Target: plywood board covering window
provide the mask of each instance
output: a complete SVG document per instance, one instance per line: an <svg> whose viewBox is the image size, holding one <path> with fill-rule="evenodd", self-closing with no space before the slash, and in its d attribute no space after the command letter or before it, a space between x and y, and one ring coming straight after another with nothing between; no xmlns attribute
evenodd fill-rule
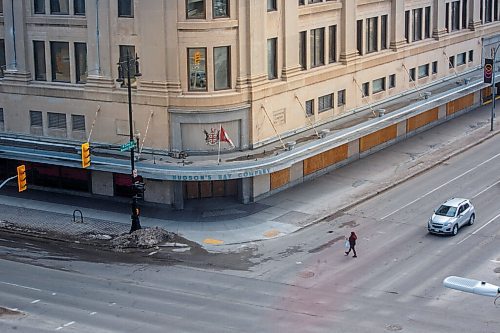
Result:
<svg viewBox="0 0 500 333"><path fill-rule="evenodd" d="M360 138L359 142L360 146L360 152L366 151L376 146L396 138L397 134L397 124L390 126Z"/></svg>

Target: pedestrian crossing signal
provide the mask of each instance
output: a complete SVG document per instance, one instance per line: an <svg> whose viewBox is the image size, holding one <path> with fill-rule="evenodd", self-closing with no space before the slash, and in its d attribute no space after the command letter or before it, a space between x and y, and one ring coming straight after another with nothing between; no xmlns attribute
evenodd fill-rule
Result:
<svg viewBox="0 0 500 333"><path fill-rule="evenodd" d="M89 142L86 142L81 145L81 152L82 168L86 168L90 166L91 163L90 148Z"/></svg>
<svg viewBox="0 0 500 333"><path fill-rule="evenodd" d="M17 167L18 188L18 191L21 192L26 190L27 188L27 181L25 165L21 165Z"/></svg>

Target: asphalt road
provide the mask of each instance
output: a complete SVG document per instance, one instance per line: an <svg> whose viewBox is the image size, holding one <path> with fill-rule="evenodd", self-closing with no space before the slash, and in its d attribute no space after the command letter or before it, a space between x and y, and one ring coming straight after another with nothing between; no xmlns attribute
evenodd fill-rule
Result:
<svg viewBox="0 0 500 333"><path fill-rule="evenodd" d="M73 255L44 250L36 244L10 244L8 239L0 240L0 307L18 310L19 314L0 314L0 332L11 332L301 332L500 332L500 307L495 307L493 299L444 288L441 281L447 276L452 275L480 279L500 286L500 137L496 136L439 166L328 220L286 237L243 246L241 250L252 254L251 260L255 265L248 270L204 269L149 263L119 264L108 261L100 263L76 259ZM454 237L428 235L425 224L432 211L443 201L454 196L470 198L477 210L476 224L465 227ZM358 233L358 258L344 256L343 239L352 229ZM342 169L335 171L337 177L342 175Z"/></svg>

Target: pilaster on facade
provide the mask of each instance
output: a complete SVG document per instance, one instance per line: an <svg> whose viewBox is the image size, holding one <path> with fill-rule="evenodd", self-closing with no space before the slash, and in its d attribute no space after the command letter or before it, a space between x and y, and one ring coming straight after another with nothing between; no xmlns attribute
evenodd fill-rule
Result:
<svg viewBox="0 0 500 333"><path fill-rule="evenodd" d="M4 77L2 81L4 85L27 85L32 79L31 73L29 72L23 72L15 70L11 70L7 69L4 73Z"/></svg>
<svg viewBox="0 0 500 333"><path fill-rule="evenodd" d="M342 52L340 53L339 60L342 64L347 65L353 62L358 58L359 54L357 50L352 50L349 52Z"/></svg>
<svg viewBox="0 0 500 333"><path fill-rule="evenodd" d="M282 69L281 79L285 81L287 81L296 76L300 74L302 70L300 65L296 65L298 66L294 66Z"/></svg>
<svg viewBox="0 0 500 333"><path fill-rule="evenodd" d="M255 88L261 86L266 83L268 82L266 74L261 74L252 76L244 77L238 77L236 81L236 90L239 91L243 90L247 88Z"/></svg>
<svg viewBox="0 0 500 333"><path fill-rule="evenodd" d="M470 18L468 27L469 29L474 31L478 29L482 24L481 19L481 7L482 9L481 2L483 0L470 0L469 5Z"/></svg>
<svg viewBox="0 0 500 333"><path fill-rule="evenodd" d="M392 16L391 25L391 30L390 48L394 51L398 51L402 48L407 45L407 42L404 34L405 20L405 15L404 0L394 0L391 4L391 12Z"/></svg>
<svg viewBox="0 0 500 333"><path fill-rule="evenodd" d="M448 32L446 25L446 15L449 15L446 12L446 5L445 1L441 0L434 0L433 5L434 10L433 17L433 30L432 37L438 40L442 39Z"/></svg>
<svg viewBox="0 0 500 333"><path fill-rule="evenodd" d="M108 77L90 75L87 77L87 81L85 85L85 89L87 90L94 91L98 90L99 91L107 90L108 92L116 88L116 81Z"/></svg>
<svg viewBox="0 0 500 333"><path fill-rule="evenodd" d="M357 0L343 0L342 4L342 8L341 12L342 22L344 29L341 29L340 44L341 44L339 60L341 63L346 64L355 60L359 54L356 45L356 14Z"/></svg>

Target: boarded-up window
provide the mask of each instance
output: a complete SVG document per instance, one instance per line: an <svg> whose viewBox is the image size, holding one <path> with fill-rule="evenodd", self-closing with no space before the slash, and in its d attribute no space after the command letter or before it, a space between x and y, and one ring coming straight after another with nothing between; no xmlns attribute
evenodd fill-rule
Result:
<svg viewBox="0 0 500 333"><path fill-rule="evenodd" d="M344 145L334 148L322 153L304 160L304 175L308 175L337 163L348 158L348 145L344 143Z"/></svg>
<svg viewBox="0 0 500 333"><path fill-rule="evenodd" d="M281 187L289 183L290 179L290 169L288 168L286 169L271 173L270 178L270 186L271 190Z"/></svg>
<svg viewBox="0 0 500 333"><path fill-rule="evenodd" d="M396 138L397 134L397 124L390 126L360 138L359 142L360 146L360 152L366 151L376 146Z"/></svg>
<svg viewBox="0 0 500 333"><path fill-rule="evenodd" d="M449 102L447 105L447 115L450 115L473 105L474 98L474 94L470 94L453 101Z"/></svg>
<svg viewBox="0 0 500 333"><path fill-rule="evenodd" d="M434 121L438 120L438 108L435 108L415 116L408 119L407 122L407 132L411 132Z"/></svg>

